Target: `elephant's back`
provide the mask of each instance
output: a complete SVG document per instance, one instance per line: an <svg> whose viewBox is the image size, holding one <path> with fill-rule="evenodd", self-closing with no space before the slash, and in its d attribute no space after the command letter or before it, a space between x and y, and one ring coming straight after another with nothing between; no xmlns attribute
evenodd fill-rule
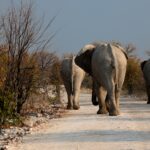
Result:
<svg viewBox="0 0 150 150"><path fill-rule="evenodd" d="M127 65L127 56L125 52L126 51L122 49L124 48L120 47L112 46L113 52L115 56L116 62L117 60L117 63L123 67L123 66L126 67Z"/></svg>
<svg viewBox="0 0 150 150"><path fill-rule="evenodd" d="M103 83L105 79L110 77L113 78L112 71L113 70L112 65L113 60L112 55L113 54L109 51L108 50L108 44L103 44L99 45L96 45L96 48L94 52L93 53L92 59L91 62L92 68L92 72L94 79L96 79L97 82L99 82L99 84L103 84Z"/></svg>
<svg viewBox="0 0 150 150"><path fill-rule="evenodd" d="M126 56L123 51L119 48L110 44L102 44L104 45L99 45L101 46L97 48L93 54L92 61L92 71L96 78L96 76L99 76L102 80L104 77L105 76L109 76L114 79L115 79L116 82L120 82L121 80L121 84L123 82L125 75L127 63L127 59Z"/></svg>
<svg viewBox="0 0 150 150"><path fill-rule="evenodd" d="M102 64L106 63L106 61L108 65L108 62L111 62L110 53L109 54L107 44L102 44L104 45L97 45L97 46L93 54L92 58L92 62L94 65L95 62L101 64L99 67L103 65Z"/></svg>
<svg viewBox="0 0 150 150"><path fill-rule="evenodd" d="M122 85L124 81L126 72L127 64L127 54L126 56L125 52L122 47L119 47L113 46L113 52L115 56L116 64L115 62L116 66L116 82L118 83L118 87L122 86Z"/></svg>
<svg viewBox="0 0 150 150"><path fill-rule="evenodd" d="M115 66L116 65L115 63L117 62L125 66L126 68L127 60L127 56L124 49L121 47L120 46L118 47L111 44L101 44L99 47L98 45L94 53L93 54L92 60L94 64L94 62L100 62L98 63L103 64L107 63L109 66L111 63L111 66L113 62Z"/></svg>

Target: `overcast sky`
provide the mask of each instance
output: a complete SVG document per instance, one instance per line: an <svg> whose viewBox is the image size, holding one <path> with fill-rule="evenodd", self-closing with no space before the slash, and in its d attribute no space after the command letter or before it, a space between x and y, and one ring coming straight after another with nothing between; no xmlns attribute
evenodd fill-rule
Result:
<svg viewBox="0 0 150 150"><path fill-rule="evenodd" d="M35 12L37 16L41 16L45 13L45 21L50 20L53 16L57 15L54 23L50 30L55 32L55 31L59 30L57 34L53 40L53 48L58 52L56 53L62 54L66 52L72 52L76 53L82 47L86 44L95 41L119 41L125 45L129 43L134 44L137 48L137 55L143 59L147 58L145 51L150 50L150 0L34 0ZM4 12L10 5L11 0L0 0L1 4L0 5L0 13ZM20 0L14 0L14 3L18 2Z"/></svg>

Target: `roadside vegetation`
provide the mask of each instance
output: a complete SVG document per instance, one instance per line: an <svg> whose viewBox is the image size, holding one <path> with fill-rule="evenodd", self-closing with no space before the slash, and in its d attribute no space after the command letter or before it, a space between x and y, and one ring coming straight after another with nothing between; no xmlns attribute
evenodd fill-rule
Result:
<svg viewBox="0 0 150 150"><path fill-rule="evenodd" d="M23 0L18 8L13 6L7 10L5 14L0 17L0 72L0 126L4 127L8 125L15 125L22 122L20 116L22 108L26 101L36 94L39 95L48 95L48 88L53 88L53 99L59 99L60 95L60 90L59 86L61 81L59 73L60 61L58 56L54 52L49 49L49 45L56 33L50 32L52 33L47 34L48 30L51 26L55 19L54 16L46 25L43 23L43 19L35 19L33 8L33 4L24 4ZM51 84L54 87L50 87Z"/></svg>
<svg viewBox="0 0 150 150"><path fill-rule="evenodd" d="M126 90L129 95L135 94L139 93L137 94L143 94L145 91L145 85L143 76L140 65L141 61L135 54L136 48L133 44L128 44L125 48L128 55L127 69L124 85L124 90Z"/></svg>

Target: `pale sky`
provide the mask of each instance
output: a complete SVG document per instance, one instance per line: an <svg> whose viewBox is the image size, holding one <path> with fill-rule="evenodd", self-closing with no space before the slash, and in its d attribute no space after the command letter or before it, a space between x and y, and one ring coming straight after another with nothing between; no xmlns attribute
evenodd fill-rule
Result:
<svg viewBox="0 0 150 150"><path fill-rule="evenodd" d="M145 51L150 50L150 0L34 0L35 7L35 14L39 17L45 15L45 21L50 20L53 16L57 15L55 21L50 30L54 32L58 30L57 34L53 40L53 49L57 51L60 55L64 53L69 52L77 53L85 44L90 43L94 41L119 41L125 45L131 43L137 47L137 54L140 58L145 59L150 58L146 55ZM0 0L1 4L0 5L0 13L4 12L11 4L11 0ZM13 0L15 4L18 0Z"/></svg>

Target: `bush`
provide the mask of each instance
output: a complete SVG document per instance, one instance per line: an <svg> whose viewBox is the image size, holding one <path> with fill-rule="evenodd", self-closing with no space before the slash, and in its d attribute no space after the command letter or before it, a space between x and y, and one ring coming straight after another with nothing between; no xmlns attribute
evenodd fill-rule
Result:
<svg viewBox="0 0 150 150"><path fill-rule="evenodd" d="M128 94L132 94L137 91L141 91L144 90L144 82L141 69L140 66L140 60L135 57L131 57L128 59L127 70L124 84L124 88L127 89L128 93Z"/></svg>
<svg viewBox="0 0 150 150"><path fill-rule="evenodd" d="M0 70L0 81L0 85L3 89L7 89L7 91L14 92L12 96L17 108L15 111L20 114L23 105L30 95L36 82L38 69L36 67L37 65L35 61L34 57L37 51L42 51L47 48L48 45L56 34L50 34L46 37L48 29L54 21L55 17L54 17L45 25L42 20L41 22L34 17L34 16L32 3L25 3L21 0L19 7L13 5L7 10L5 14L0 17L1 26L0 27L0 44L3 44L5 46L2 54L0 53L1 57L6 61L0 61L0 64L4 64ZM32 51L35 54L31 54Z"/></svg>
<svg viewBox="0 0 150 150"><path fill-rule="evenodd" d="M86 88L91 89L92 87L92 78L87 74L86 74L84 79L82 83L82 88Z"/></svg>
<svg viewBox="0 0 150 150"><path fill-rule="evenodd" d="M16 112L15 110L16 108L16 104L14 99L13 98L13 93L9 92L5 92L2 90L0 90L0 126L3 127L1 126L17 125L21 123L20 117L19 116Z"/></svg>

